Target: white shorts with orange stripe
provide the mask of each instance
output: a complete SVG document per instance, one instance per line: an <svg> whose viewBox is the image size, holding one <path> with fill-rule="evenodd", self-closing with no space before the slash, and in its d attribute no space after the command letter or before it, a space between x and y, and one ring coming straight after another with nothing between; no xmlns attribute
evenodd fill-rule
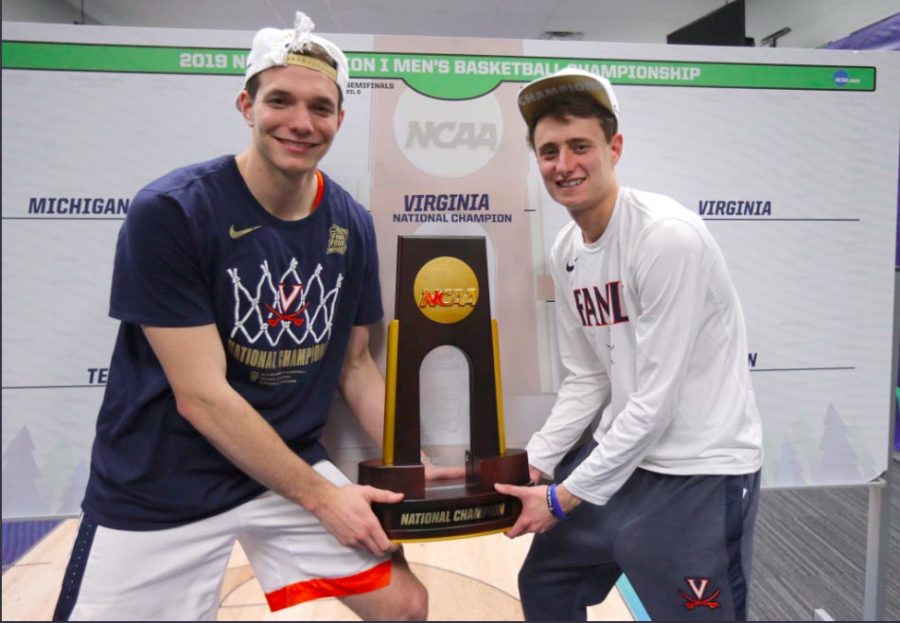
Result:
<svg viewBox="0 0 900 623"><path fill-rule="evenodd" d="M340 545L311 513L275 493L269 492L225 513L179 527L155 531L124 531L93 525L87 515L83 518L57 606L54 620L215 620L225 569L236 540L240 543L266 595L270 609L274 611L317 598L350 595L375 590L390 584L391 560ZM331 462L321 461L313 467L336 485L344 485L350 482Z"/></svg>

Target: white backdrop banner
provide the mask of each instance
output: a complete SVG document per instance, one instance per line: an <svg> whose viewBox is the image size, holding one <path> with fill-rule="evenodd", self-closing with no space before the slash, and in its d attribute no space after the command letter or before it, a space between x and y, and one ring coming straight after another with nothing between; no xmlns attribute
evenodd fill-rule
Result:
<svg viewBox="0 0 900 623"><path fill-rule="evenodd" d="M618 171L622 184L673 196L706 220L724 251L746 310L750 349L748 359L764 423L765 487L862 484L885 471L893 392L891 358L900 94L900 56L891 53L615 44L571 42L335 35L351 61L345 123L322 168L371 210L377 227L386 318L392 318L397 235L481 235L488 243L491 314L499 320L508 447L522 447L550 410L562 373L555 351L554 306L545 259L555 233L569 219L565 210L551 201L539 180L514 101L522 84L571 64L605 75L615 84L622 109L625 150ZM76 514L86 481L95 421L117 324L106 316L116 234L138 188L175 167L245 149L250 134L234 107L252 33L3 23L2 55L2 402L3 518ZM424 444L440 450L468 443L469 368L461 352L443 346L428 356L421 369ZM338 399L326 438L338 464L354 477L356 461L378 455ZM376 331L375 350L383 365L384 334Z"/></svg>

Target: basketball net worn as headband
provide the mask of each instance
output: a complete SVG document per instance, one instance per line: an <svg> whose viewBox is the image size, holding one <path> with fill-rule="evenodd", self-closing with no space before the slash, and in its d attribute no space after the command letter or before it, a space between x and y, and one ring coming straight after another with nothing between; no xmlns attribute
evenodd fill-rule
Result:
<svg viewBox="0 0 900 623"><path fill-rule="evenodd" d="M286 56L286 64L289 65L305 67L324 74L332 80L337 82L337 70L326 63L316 58L300 54L291 53Z"/></svg>
<svg viewBox="0 0 900 623"><path fill-rule="evenodd" d="M304 67L321 73L334 81L342 94L346 90L349 79L349 69L346 56L335 44L320 36L312 34L316 24L302 11L297 11L293 29L262 28L254 37L251 50L248 56L243 87L244 89L252 77L270 68L290 65ZM309 54L318 54L326 59L317 58Z"/></svg>

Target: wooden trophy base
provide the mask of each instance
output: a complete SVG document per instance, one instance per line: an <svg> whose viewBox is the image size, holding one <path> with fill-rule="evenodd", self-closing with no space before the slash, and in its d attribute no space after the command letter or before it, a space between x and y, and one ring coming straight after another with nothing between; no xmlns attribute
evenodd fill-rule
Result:
<svg viewBox="0 0 900 623"><path fill-rule="evenodd" d="M359 463L359 483L405 493L405 499L397 504L373 504L373 509L388 537L395 541L424 541L477 536L503 530L512 526L521 511L521 502L516 498L495 492L493 485L498 482L525 486L529 481L527 455L523 449L508 449L505 455L480 459L470 457L467 463L467 479L437 481L430 486L425 486L424 468L421 464L404 466L385 466L379 458Z"/></svg>

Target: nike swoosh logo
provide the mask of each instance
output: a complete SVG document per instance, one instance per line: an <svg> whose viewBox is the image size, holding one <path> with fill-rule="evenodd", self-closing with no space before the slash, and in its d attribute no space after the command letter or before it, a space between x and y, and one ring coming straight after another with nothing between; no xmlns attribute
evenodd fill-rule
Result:
<svg viewBox="0 0 900 623"><path fill-rule="evenodd" d="M571 263L567 262L565 267L567 271L568 272L572 272L574 269L574 263L578 261L579 258L575 258Z"/></svg>
<svg viewBox="0 0 900 623"><path fill-rule="evenodd" d="M254 226L239 230L235 229L234 225L231 225L229 231L229 235L231 239L236 240L260 228L261 225Z"/></svg>

